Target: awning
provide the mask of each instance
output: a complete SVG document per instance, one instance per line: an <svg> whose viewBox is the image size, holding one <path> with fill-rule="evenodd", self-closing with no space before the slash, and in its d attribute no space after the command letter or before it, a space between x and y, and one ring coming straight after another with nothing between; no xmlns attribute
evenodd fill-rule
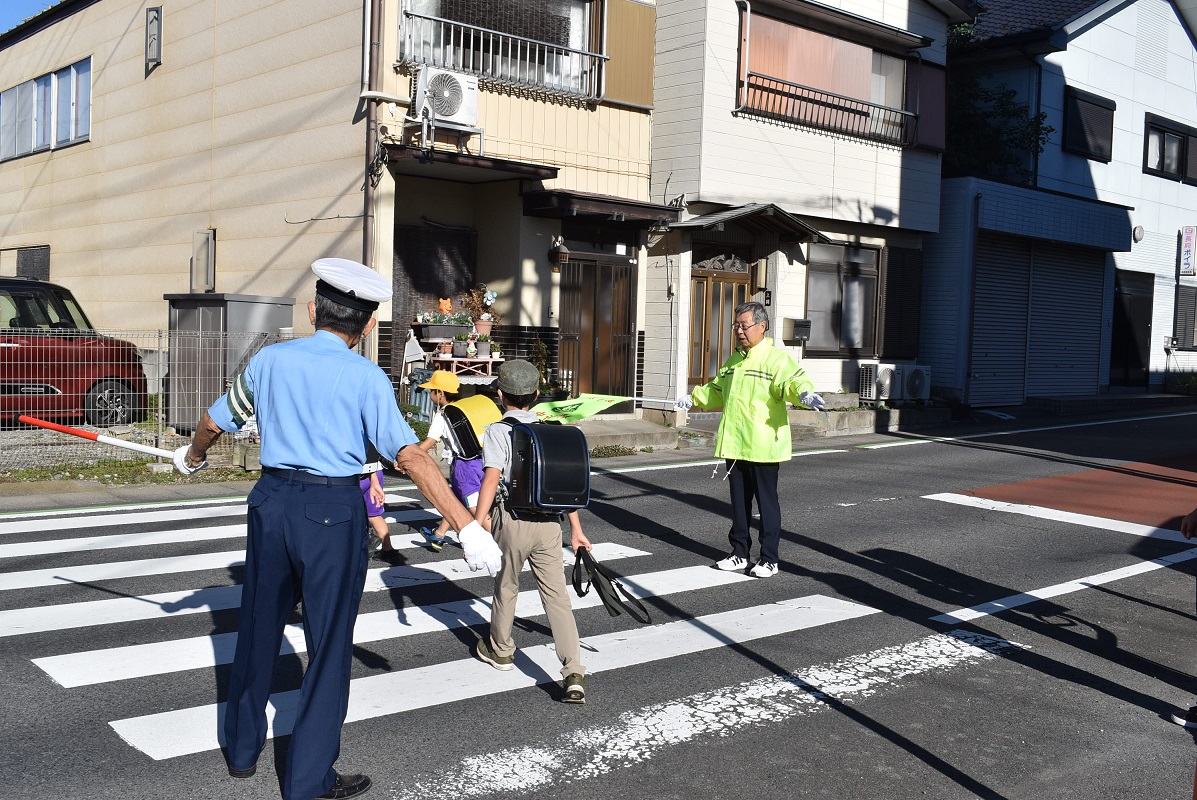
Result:
<svg viewBox="0 0 1197 800"><path fill-rule="evenodd" d="M828 243L832 240L814 228L774 204L751 203L698 216L679 222L670 224L670 230L686 229L697 230L722 230L725 223L733 223L753 233L770 232L783 236L796 236L801 240L816 239Z"/></svg>
<svg viewBox="0 0 1197 800"><path fill-rule="evenodd" d="M556 218L576 218L596 222L602 221L639 223L645 226L656 224L672 224L680 217L680 208L610 196L558 190L539 190L524 193L523 198L523 212L525 216Z"/></svg>
<svg viewBox="0 0 1197 800"><path fill-rule="evenodd" d="M432 150L406 145L386 144L389 168L394 174L476 184L518 179L550 180L557 177L558 171L556 167L481 156L447 150Z"/></svg>

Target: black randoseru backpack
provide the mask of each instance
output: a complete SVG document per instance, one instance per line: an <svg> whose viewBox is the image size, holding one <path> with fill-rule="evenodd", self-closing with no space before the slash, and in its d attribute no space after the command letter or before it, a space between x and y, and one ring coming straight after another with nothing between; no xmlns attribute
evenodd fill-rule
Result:
<svg viewBox="0 0 1197 800"><path fill-rule="evenodd" d="M589 450L584 433L576 427L557 423L535 422L530 423L502 420L512 428L512 458L509 493L507 499L508 507L516 512L540 514L562 514L588 506L590 489Z"/></svg>

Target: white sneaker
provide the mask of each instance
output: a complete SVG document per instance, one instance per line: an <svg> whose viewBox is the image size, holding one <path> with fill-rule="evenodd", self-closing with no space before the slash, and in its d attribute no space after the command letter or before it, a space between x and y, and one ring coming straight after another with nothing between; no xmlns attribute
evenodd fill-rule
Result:
<svg viewBox="0 0 1197 800"><path fill-rule="evenodd" d="M748 572L751 576L759 578L766 578L777 574L779 570L777 564L761 561Z"/></svg>
<svg viewBox="0 0 1197 800"><path fill-rule="evenodd" d="M742 571L747 567L748 563L747 559L732 554L714 563L716 568L723 571Z"/></svg>

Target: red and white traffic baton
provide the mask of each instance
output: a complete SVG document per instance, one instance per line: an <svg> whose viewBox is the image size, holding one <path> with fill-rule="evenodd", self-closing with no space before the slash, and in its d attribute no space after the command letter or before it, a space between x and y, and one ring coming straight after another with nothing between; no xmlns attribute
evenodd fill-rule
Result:
<svg viewBox="0 0 1197 800"><path fill-rule="evenodd" d="M89 440L164 458L172 462L175 455L173 451L123 440L84 430L38 419L24 415L19 415L18 421L24 423Z"/></svg>

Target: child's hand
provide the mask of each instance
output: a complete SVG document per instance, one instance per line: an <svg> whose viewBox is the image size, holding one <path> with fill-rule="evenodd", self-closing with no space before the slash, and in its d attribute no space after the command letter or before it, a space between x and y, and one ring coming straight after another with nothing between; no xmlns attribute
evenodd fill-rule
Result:
<svg viewBox="0 0 1197 800"><path fill-rule="evenodd" d="M576 553L579 548L591 549L592 545L583 532L579 530L571 534L571 547Z"/></svg>
<svg viewBox="0 0 1197 800"><path fill-rule="evenodd" d="M370 497L373 504L381 506L385 505L385 493L382 487L371 485L369 489Z"/></svg>

